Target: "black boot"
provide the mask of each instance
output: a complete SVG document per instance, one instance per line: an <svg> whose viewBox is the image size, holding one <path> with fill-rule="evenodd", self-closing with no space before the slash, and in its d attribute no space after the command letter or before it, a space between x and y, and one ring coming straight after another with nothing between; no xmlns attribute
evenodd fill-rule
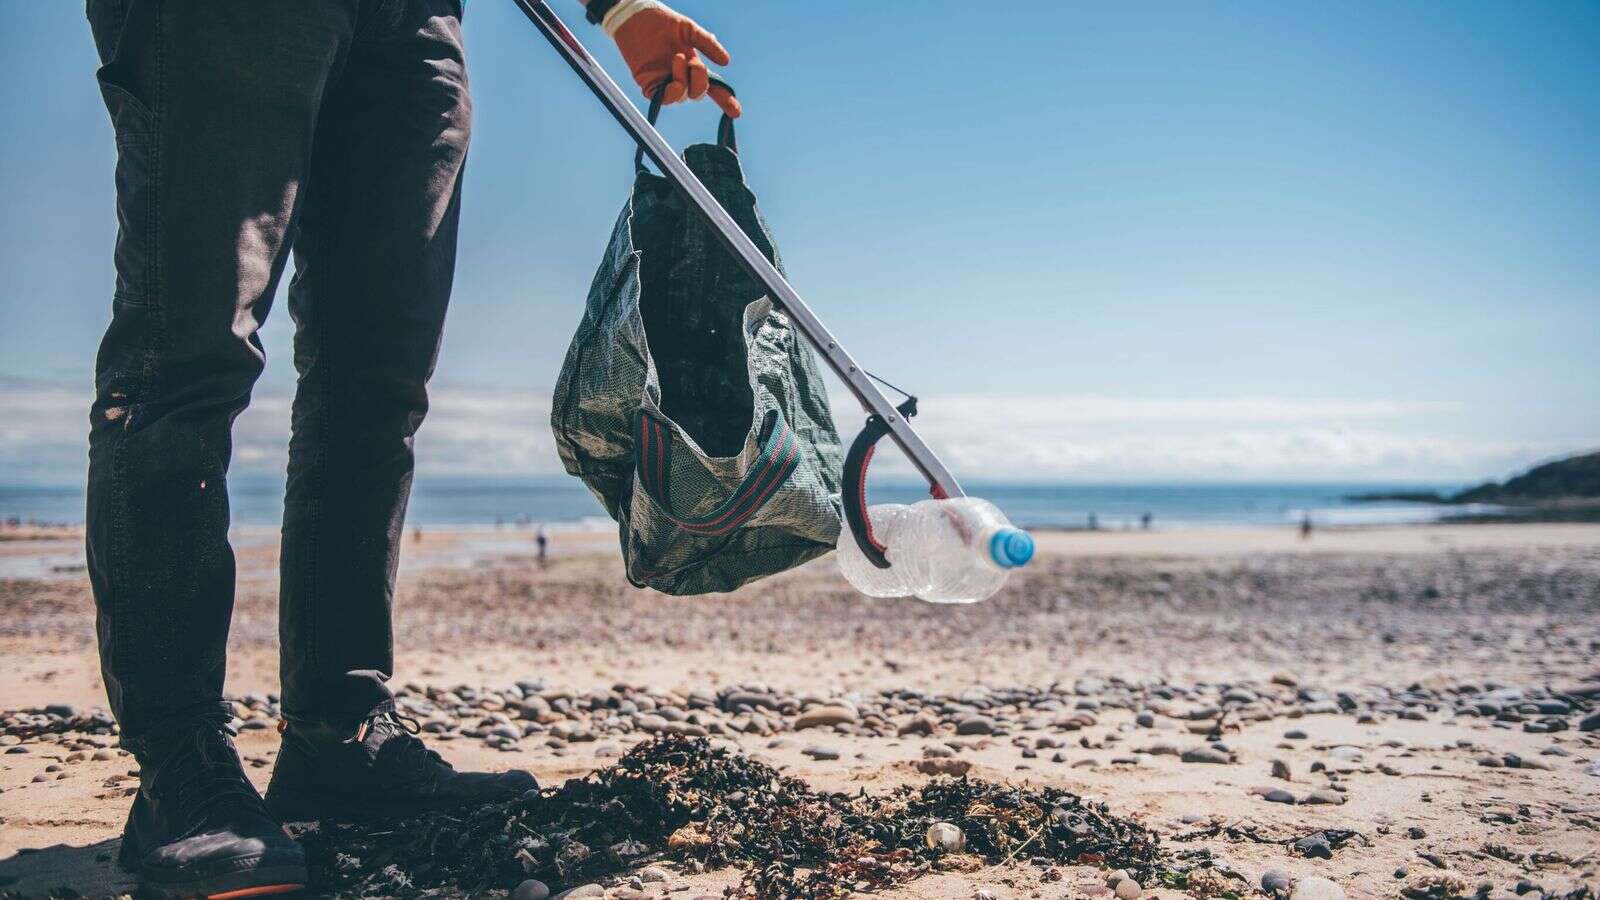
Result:
<svg viewBox="0 0 1600 900"><path fill-rule="evenodd" d="M246 778L230 737L219 722L209 721L197 724L192 733L176 735L141 761L141 782L123 835L118 860L123 867L138 873L143 888L166 897L243 897L299 890L308 878L303 851L268 813L260 795Z"/></svg>
<svg viewBox="0 0 1600 900"><path fill-rule="evenodd" d="M403 816L433 810L511 800L538 789L537 781L528 772L515 770L502 773L459 773L416 737L416 723L385 706L362 721L352 733L340 733L331 727L311 725L284 725L283 742L266 795L267 807L284 821Z"/></svg>

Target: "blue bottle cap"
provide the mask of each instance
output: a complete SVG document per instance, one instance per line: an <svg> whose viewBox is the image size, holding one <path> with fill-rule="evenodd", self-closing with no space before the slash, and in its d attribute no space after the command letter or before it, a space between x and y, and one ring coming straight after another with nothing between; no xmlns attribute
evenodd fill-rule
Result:
<svg viewBox="0 0 1600 900"><path fill-rule="evenodd" d="M990 554L995 563L1004 568L1020 567L1030 561L1034 553L1035 546L1033 538L1025 531L1013 528L999 529L993 536L990 543Z"/></svg>

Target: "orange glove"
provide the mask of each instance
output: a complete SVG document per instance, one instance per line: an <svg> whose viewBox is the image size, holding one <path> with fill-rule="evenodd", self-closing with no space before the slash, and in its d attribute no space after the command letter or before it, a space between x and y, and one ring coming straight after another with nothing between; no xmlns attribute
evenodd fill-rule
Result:
<svg viewBox="0 0 1600 900"><path fill-rule="evenodd" d="M739 101L724 88L709 84L709 73L700 53L718 65L728 65L729 54L716 38L693 21L655 0L622 0L604 16L601 25L614 40L636 83L647 98L652 98L657 88L667 82L663 103L670 104L687 98L699 99L709 93L712 99L729 117L736 118L742 113Z"/></svg>

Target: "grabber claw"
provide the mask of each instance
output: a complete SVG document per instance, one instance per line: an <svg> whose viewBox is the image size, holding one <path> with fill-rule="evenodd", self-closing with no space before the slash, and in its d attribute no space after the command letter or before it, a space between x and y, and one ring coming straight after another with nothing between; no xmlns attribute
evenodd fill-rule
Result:
<svg viewBox="0 0 1600 900"><path fill-rule="evenodd" d="M866 501L866 480L868 466L875 452L878 441L890 434L889 425L876 415L869 415L863 428L852 443L845 458L843 472L843 500L844 516L854 540L865 557L876 567L886 569L892 567L886 556L887 547L874 535ZM903 419L909 419L917 414L917 397L909 397L895 408ZM945 499L948 495L937 482L930 481L930 494L936 499Z"/></svg>

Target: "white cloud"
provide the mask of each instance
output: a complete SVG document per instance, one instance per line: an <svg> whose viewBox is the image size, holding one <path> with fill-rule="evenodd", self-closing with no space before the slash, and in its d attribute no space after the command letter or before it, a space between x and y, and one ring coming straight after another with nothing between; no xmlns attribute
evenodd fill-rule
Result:
<svg viewBox="0 0 1600 900"><path fill-rule="evenodd" d="M93 395L88 385L79 391L68 385L0 377L0 480L57 480L63 475L82 471L86 465L89 398Z"/></svg>
<svg viewBox="0 0 1600 900"><path fill-rule="evenodd" d="M1498 473L1536 458L1575 448L1527 442L1465 438L1450 433L1449 420L1459 420L1467 410L1461 403L1267 397L1181 398L1121 398L1075 395L1043 395L1030 397L959 396L925 401L916 423L921 433L954 470L988 478L1093 481L1184 479L1267 480L1468 480ZM885 462L895 467L896 454L883 454Z"/></svg>
<svg viewBox="0 0 1600 900"><path fill-rule="evenodd" d="M1381 480L1464 481L1503 475L1536 460L1591 445L1460 436L1455 429L1472 418L1470 409L1461 403L1359 399L1304 399L1282 397L1134 398L1063 394L1026 397L954 396L924 400L916 427L954 470L965 479L1108 481L1200 480ZM426 473L494 475L552 474L562 472L549 427L550 391L446 384L434 387L432 409L418 438L419 468ZM82 475L90 387L12 378L0 382L0 480L69 481ZM291 398L283 393L261 392L236 424L234 471L273 474L283 471ZM835 410L848 442L861 418L852 399L835 397ZM883 452L874 464L889 473L911 471L897 452Z"/></svg>

